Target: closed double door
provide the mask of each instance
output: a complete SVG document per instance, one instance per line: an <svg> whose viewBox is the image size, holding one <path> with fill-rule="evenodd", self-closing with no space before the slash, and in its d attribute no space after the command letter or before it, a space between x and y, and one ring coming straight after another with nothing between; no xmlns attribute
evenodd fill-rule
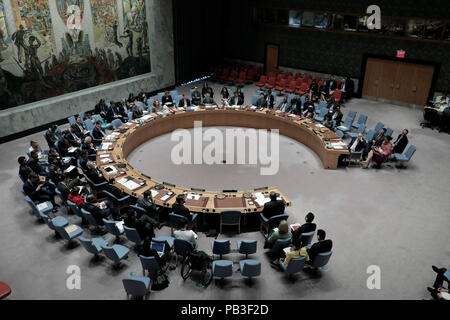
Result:
<svg viewBox="0 0 450 320"><path fill-rule="evenodd" d="M418 105L426 105L433 78L434 72L434 66L417 64L405 62L386 60L374 58L367 58L366 70L364 80L363 95L378 98Z"/></svg>

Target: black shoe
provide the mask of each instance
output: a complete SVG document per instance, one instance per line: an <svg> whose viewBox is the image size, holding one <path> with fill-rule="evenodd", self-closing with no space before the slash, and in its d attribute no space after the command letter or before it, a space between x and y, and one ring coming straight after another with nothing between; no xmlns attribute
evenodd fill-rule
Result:
<svg viewBox="0 0 450 320"><path fill-rule="evenodd" d="M437 266L432 265L433 272L434 271L437 273L439 273L440 269L439 271L439 268L435 267Z"/></svg>
<svg viewBox="0 0 450 320"><path fill-rule="evenodd" d="M52 213L55 213L59 210L57 208L53 208L52 211Z"/></svg>
<svg viewBox="0 0 450 320"><path fill-rule="evenodd" d="M429 287L427 287L427 290L431 293L435 293L436 289Z"/></svg>
<svg viewBox="0 0 450 320"><path fill-rule="evenodd" d="M54 204L54 207L58 208L62 207L58 204Z"/></svg>

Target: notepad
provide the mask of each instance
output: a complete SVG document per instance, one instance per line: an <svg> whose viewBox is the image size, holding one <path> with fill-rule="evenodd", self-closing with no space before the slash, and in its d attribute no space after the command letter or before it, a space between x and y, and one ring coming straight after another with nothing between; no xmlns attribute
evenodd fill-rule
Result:
<svg viewBox="0 0 450 320"><path fill-rule="evenodd" d="M120 222L116 222L116 226L120 232L123 232L124 230L123 226L124 222L125 221L118 221Z"/></svg>
<svg viewBox="0 0 450 320"><path fill-rule="evenodd" d="M77 230L77 229L76 225L70 225L64 228L67 233L69 234Z"/></svg>
<svg viewBox="0 0 450 320"><path fill-rule="evenodd" d="M38 203L37 207L39 211L41 211L49 208L48 204L46 203L48 202L44 202L39 204Z"/></svg>
<svg viewBox="0 0 450 320"><path fill-rule="evenodd" d="M160 198L161 201L164 201L170 198L170 196L171 195L167 194Z"/></svg>
<svg viewBox="0 0 450 320"><path fill-rule="evenodd" d="M154 197L158 195L160 193L156 190L152 189L151 192L152 197Z"/></svg>
<svg viewBox="0 0 450 320"><path fill-rule="evenodd" d="M102 143L101 146L101 150L106 150L113 144L111 143Z"/></svg>
<svg viewBox="0 0 450 320"><path fill-rule="evenodd" d="M191 194L193 193L187 195L187 199L192 200L198 200L200 199L200 195L196 194Z"/></svg>
<svg viewBox="0 0 450 320"><path fill-rule="evenodd" d="M100 158L109 158L110 156L110 154L102 154L101 153Z"/></svg>
<svg viewBox="0 0 450 320"><path fill-rule="evenodd" d="M74 168L75 170L75 166L71 165L64 171L67 172L71 172Z"/></svg>

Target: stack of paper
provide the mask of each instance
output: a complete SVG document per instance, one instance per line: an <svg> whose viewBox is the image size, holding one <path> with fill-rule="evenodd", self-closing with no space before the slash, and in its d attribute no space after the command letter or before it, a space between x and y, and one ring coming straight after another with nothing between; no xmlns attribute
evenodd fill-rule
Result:
<svg viewBox="0 0 450 320"><path fill-rule="evenodd" d="M77 149L76 147L70 147L69 149L68 147L68 152L71 153L75 152Z"/></svg>
<svg viewBox="0 0 450 320"><path fill-rule="evenodd" d="M113 162L113 160L109 158L104 158L100 159L100 160L102 164L109 163Z"/></svg>
<svg viewBox="0 0 450 320"><path fill-rule="evenodd" d="M330 144L332 145L334 149L338 149L341 150L347 148L346 144L344 142L340 141L338 142L334 142Z"/></svg>
<svg viewBox="0 0 450 320"><path fill-rule="evenodd" d="M110 154L108 153L104 153L106 154L102 154L101 153L100 158L109 158L110 156Z"/></svg>
<svg viewBox="0 0 450 320"><path fill-rule="evenodd" d="M170 194L167 194L160 198L161 201L164 201L168 199L169 197L170 199Z"/></svg>
<svg viewBox="0 0 450 320"><path fill-rule="evenodd" d="M105 169L106 171L107 171L108 175L114 174L118 172L116 168L113 166L106 166ZM106 170L106 169L107 169L109 168L112 170Z"/></svg>
<svg viewBox="0 0 450 320"><path fill-rule="evenodd" d="M200 199L200 195L191 193L189 194L187 194L187 199L194 200L198 200Z"/></svg>
<svg viewBox="0 0 450 320"><path fill-rule="evenodd" d="M127 178L123 178L119 180L118 179L118 183L122 185L128 189L130 190L134 190L140 187L141 185L132 180L130 180Z"/></svg>
<svg viewBox="0 0 450 320"><path fill-rule="evenodd" d="M262 192L258 192L254 194L254 197L257 199L253 200L259 204L257 205L263 206L265 203L270 201L270 198L265 196ZM282 198L280 197L278 197L277 200L282 200Z"/></svg>
<svg viewBox="0 0 450 320"><path fill-rule="evenodd" d="M159 193L157 190L151 189L151 194L153 198L157 196Z"/></svg>
<svg viewBox="0 0 450 320"><path fill-rule="evenodd" d="M113 143L102 143L101 146L101 150L108 150L109 148L112 144Z"/></svg>
<svg viewBox="0 0 450 320"><path fill-rule="evenodd" d="M124 226L124 221L118 221L120 222L116 222L116 227L120 230L118 231L122 232L124 231L123 224Z"/></svg>

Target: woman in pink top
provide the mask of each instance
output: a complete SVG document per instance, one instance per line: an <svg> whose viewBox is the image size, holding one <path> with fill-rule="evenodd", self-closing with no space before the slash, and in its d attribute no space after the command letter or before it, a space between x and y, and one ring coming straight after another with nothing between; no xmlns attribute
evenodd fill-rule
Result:
<svg viewBox="0 0 450 320"><path fill-rule="evenodd" d="M383 162L391 155L393 150L392 137L385 136L384 140L379 148L374 147L373 146L371 151L370 151L366 160L362 162L362 168L367 169L371 162L374 161L379 168Z"/></svg>

